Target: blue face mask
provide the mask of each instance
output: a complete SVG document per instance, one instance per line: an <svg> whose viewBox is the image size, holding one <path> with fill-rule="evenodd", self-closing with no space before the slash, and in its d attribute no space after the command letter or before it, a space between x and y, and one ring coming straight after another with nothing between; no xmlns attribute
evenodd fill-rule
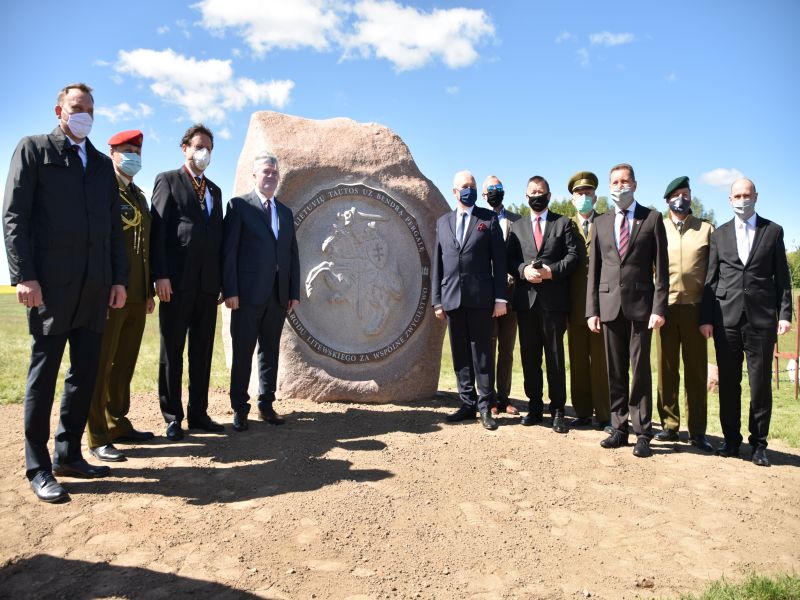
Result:
<svg viewBox="0 0 800 600"><path fill-rule="evenodd" d="M592 212L593 208L593 196L586 194L580 194L576 199L576 210L583 215L587 215Z"/></svg>
<svg viewBox="0 0 800 600"><path fill-rule="evenodd" d="M141 156L136 153L120 153L121 159L119 164L119 168L122 172L130 177L134 176L141 170Z"/></svg>
<svg viewBox="0 0 800 600"><path fill-rule="evenodd" d="M460 196L459 201L460 199L461 204L467 207L470 207L474 205L477 199L477 190L473 188L465 188L460 190L459 194Z"/></svg>

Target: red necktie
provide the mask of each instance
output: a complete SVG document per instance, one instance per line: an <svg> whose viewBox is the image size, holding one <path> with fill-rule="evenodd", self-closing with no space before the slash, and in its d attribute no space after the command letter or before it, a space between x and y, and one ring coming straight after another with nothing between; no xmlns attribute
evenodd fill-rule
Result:
<svg viewBox="0 0 800 600"><path fill-rule="evenodd" d="M620 212L621 218L619 233L619 240L618 249L620 258L624 258L630 238L630 234L627 219L627 210L625 210Z"/></svg>
<svg viewBox="0 0 800 600"><path fill-rule="evenodd" d="M541 229L540 224L541 217L536 217L535 221L534 234L534 239L537 250L537 253L541 249L542 243L542 233Z"/></svg>

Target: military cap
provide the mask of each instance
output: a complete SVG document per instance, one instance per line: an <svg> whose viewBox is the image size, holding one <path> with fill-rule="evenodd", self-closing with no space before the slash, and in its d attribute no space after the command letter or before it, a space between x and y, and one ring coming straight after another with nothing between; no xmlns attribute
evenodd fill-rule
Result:
<svg viewBox="0 0 800 600"><path fill-rule="evenodd" d="M109 146L114 146L129 143L135 146L141 147L143 143L143 133L139 130L125 130L117 133L110 138L108 142Z"/></svg>
<svg viewBox="0 0 800 600"><path fill-rule="evenodd" d="M676 178L669 183L664 194L664 199L668 199L671 194L677 190L683 188L689 188L689 176L682 176L677 178Z"/></svg>
<svg viewBox="0 0 800 600"><path fill-rule="evenodd" d="M568 181L568 189L569 193L573 193L573 189L588 186L597 189L598 185L598 178L594 173L586 171L581 171L574 174Z"/></svg>

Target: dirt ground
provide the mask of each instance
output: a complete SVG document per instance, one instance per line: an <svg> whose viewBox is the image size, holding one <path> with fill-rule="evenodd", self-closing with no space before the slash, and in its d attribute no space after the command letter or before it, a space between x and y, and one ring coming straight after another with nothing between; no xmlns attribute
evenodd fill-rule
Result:
<svg viewBox="0 0 800 600"><path fill-rule="evenodd" d="M476 423L450 425L443 420L455 401L447 397L405 405L277 403L289 422L280 428L255 421L246 433L188 435L181 443L167 443L154 393L134 398L132 416L137 427L157 431L158 437L149 443L125 447L129 460L113 467L112 477L101 480L61 479L72 496L69 504L49 505L36 500L24 478L22 406L0 406L0 597L5 598L420 598L654 598L699 590L722 575L735 579L750 571L765 573L800 570L800 451L776 444L770 445L771 468L758 468L748 461L707 457L685 444L654 444L655 456L645 460L632 457L631 448L604 451L598 444L605 434L592 430L574 430L562 436L543 426L524 428L515 417L503 417L497 432L486 432ZM232 417L224 393L212 396L210 414L229 425Z"/></svg>

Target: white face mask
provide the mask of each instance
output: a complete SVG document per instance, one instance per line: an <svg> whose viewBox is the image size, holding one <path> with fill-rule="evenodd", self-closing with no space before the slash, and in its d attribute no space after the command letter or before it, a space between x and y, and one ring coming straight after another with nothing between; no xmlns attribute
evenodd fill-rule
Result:
<svg viewBox="0 0 800 600"><path fill-rule="evenodd" d="M632 189L628 185L619 190L611 190L610 195L617 207L621 210L626 210L632 203L634 199Z"/></svg>
<svg viewBox="0 0 800 600"><path fill-rule="evenodd" d="M194 153L192 157L192 161L194 165L199 171L203 171L207 168L210 163L210 152L207 148L202 148Z"/></svg>
<svg viewBox="0 0 800 600"><path fill-rule="evenodd" d="M755 202L752 198L732 201L732 207L735 213L741 220L745 221L749 220L755 212L754 208Z"/></svg>
<svg viewBox="0 0 800 600"><path fill-rule="evenodd" d="M80 139L88 137L91 131L93 123L93 119L91 115L87 113L74 113L72 114L68 114L68 119L66 123L73 136Z"/></svg>

